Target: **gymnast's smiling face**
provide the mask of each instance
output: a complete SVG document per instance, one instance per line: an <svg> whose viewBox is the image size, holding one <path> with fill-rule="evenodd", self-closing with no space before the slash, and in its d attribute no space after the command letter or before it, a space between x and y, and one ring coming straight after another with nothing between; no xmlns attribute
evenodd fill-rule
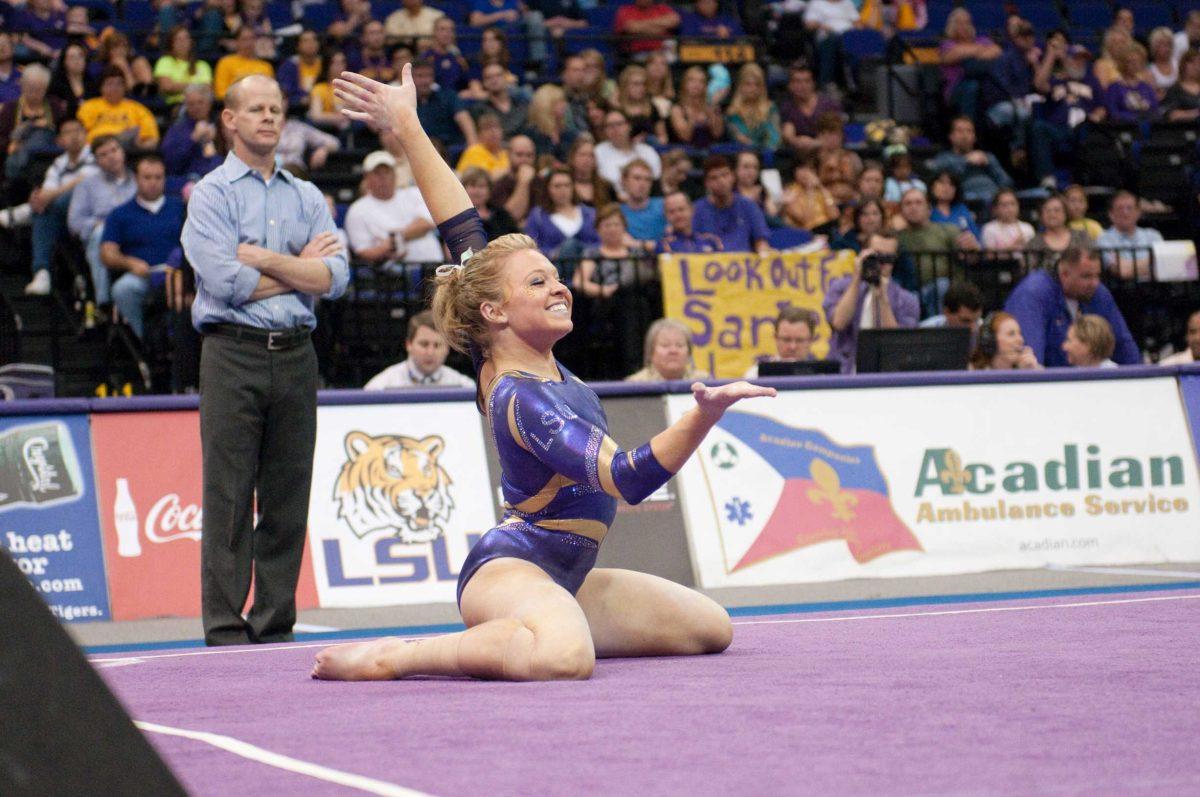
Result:
<svg viewBox="0 0 1200 797"><path fill-rule="evenodd" d="M571 331L573 325L571 320L572 296L568 286L560 280L557 269L545 256L535 249L522 249L510 255L505 264L504 300L498 309L500 313L498 317L511 332L534 348L540 350L546 350Z"/></svg>

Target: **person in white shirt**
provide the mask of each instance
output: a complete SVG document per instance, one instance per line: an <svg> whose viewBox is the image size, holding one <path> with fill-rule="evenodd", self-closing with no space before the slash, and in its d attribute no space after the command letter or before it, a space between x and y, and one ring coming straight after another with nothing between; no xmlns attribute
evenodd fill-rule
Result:
<svg viewBox="0 0 1200 797"><path fill-rule="evenodd" d="M1019 220L1019 202L1014 192L1008 189L1003 189L995 195L992 206L993 220L984 225L981 234L983 248L988 251L1007 252L1022 252L1025 247L1036 234L1030 223Z"/></svg>
<svg viewBox="0 0 1200 797"><path fill-rule="evenodd" d="M649 145L631 141L631 126L625 114L619 110L609 110L605 117L605 131L607 140L597 145L594 150L598 173L619 192L621 185L621 171L628 163L640 158L650 166L654 179L661 177L661 160L656 150Z"/></svg>
<svg viewBox="0 0 1200 797"><path fill-rule="evenodd" d="M423 0L403 0L401 9L394 11L385 20L385 32L390 39L427 39L433 36L434 25L444 14L440 10L424 5ZM422 49L426 46L427 42L421 41L418 46Z"/></svg>
<svg viewBox="0 0 1200 797"><path fill-rule="evenodd" d="M1182 351L1169 356L1159 361L1159 365L1185 365L1200 361L1200 309L1192 313L1188 318L1186 338L1187 347Z"/></svg>
<svg viewBox="0 0 1200 797"><path fill-rule="evenodd" d="M841 39L843 33L860 25L858 8L852 0L810 0L804 12L805 27L813 34L816 42L817 78L819 85L826 88L837 82L845 64L845 59Z"/></svg>
<svg viewBox="0 0 1200 797"><path fill-rule="evenodd" d="M1096 240L1096 246L1102 250L1112 250L1103 252L1105 267L1118 273L1122 279L1133 279L1146 280L1150 278L1151 251L1154 245L1164 240L1162 234L1156 229L1137 226L1141 214L1138 198L1130 191L1120 190L1113 195L1110 202L1109 216L1112 226L1103 231Z"/></svg>
<svg viewBox="0 0 1200 797"><path fill-rule="evenodd" d="M449 349L445 338L437 331L432 312L427 310L415 315L409 320L405 344L408 357L400 363L390 366L372 378L365 386L364 390L384 390L408 388L456 387L475 388L475 383L471 378L444 365Z"/></svg>
<svg viewBox="0 0 1200 797"><path fill-rule="evenodd" d="M1118 366L1111 358L1115 349L1116 341L1111 327L1107 320L1101 316L1093 314L1079 314L1068 329L1062 348L1070 365L1075 367L1104 368L1114 368Z"/></svg>
<svg viewBox="0 0 1200 797"><path fill-rule="evenodd" d="M379 150L368 154L363 163L367 193L355 201L347 211L344 226L352 251L356 258L376 265L399 260L412 263L430 263L443 261L443 251L430 213L416 188L396 189L396 159L387 151Z"/></svg>

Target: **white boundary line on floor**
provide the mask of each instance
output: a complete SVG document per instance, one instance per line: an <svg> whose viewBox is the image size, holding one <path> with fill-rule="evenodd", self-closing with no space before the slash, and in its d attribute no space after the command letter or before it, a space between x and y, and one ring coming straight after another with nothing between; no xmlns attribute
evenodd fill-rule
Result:
<svg viewBox="0 0 1200 797"><path fill-rule="evenodd" d="M1101 567L1057 565L1048 565L1046 569L1056 571L1120 575L1145 576L1155 576L1167 578L1176 578L1193 580L1200 579L1200 571L1184 571L1110 567Z"/></svg>
<svg viewBox="0 0 1200 797"><path fill-rule="evenodd" d="M908 612L866 615L843 615L828 617L811 617L765 620L733 620L734 626L858 621L865 620L944 616L983 613L1044 610L1200 599L1200 594L1165 596L1022 606L984 607L968 609ZM90 658L90 663L97 667L118 667L154 659L270 652L285 650L328 647L339 642L331 640L316 643L278 644L250 648L228 649L211 649L163 654L122 656L110 658ZM425 639L429 637L403 637L407 640Z"/></svg>
<svg viewBox="0 0 1200 797"><path fill-rule="evenodd" d="M188 730L142 721L135 721L135 725L145 732L175 736L205 743L246 759L269 766L385 797L430 797L425 793L387 782L334 769L273 752L233 737L209 732Z"/></svg>
<svg viewBox="0 0 1200 797"><path fill-rule="evenodd" d="M759 625L834 622L917 617L928 617L983 613L1030 611L1090 607L1120 604L1129 604L1164 601L1200 599L1200 595L1186 595L1182 596L1166 596L1142 598L1024 606L992 607L969 609L868 615L742 621L733 623L736 625Z"/></svg>

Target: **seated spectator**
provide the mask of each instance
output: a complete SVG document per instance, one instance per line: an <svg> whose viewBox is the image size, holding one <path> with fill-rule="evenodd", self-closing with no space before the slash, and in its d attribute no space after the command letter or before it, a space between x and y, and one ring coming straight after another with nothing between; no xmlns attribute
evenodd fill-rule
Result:
<svg viewBox="0 0 1200 797"><path fill-rule="evenodd" d="M662 173L659 183L664 199L668 194L678 191L682 191L688 195L689 199L696 199L703 195L703 187L699 180L694 179L691 174L693 167L692 161L684 149L673 149L662 154Z"/></svg>
<svg viewBox="0 0 1200 797"><path fill-rule="evenodd" d="M137 189L133 174L127 169L125 152L116 136L103 134L92 141L92 150L99 170L79 182L73 191L68 209L67 228L85 245L85 253L92 278L97 305L111 304L108 273L101 259L100 252L105 220L114 208L133 199ZM123 82L116 80L115 82L123 88Z"/></svg>
<svg viewBox="0 0 1200 797"><path fill-rule="evenodd" d="M852 220L853 228L846 232L833 238L830 244L830 248L835 250L848 249L858 253L869 239L884 230L885 210L881 201L877 199L868 199L856 205L853 211Z"/></svg>
<svg viewBox="0 0 1200 797"><path fill-rule="evenodd" d="M1132 36L1124 30L1114 26L1108 29L1103 36L1100 55L1092 65L1092 77L1098 85L1102 93L1106 91L1109 85L1119 78L1118 53L1135 43Z"/></svg>
<svg viewBox="0 0 1200 797"><path fill-rule="evenodd" d="M99 172L87 143L85 130L79 120L67 118L59 125L57 143L65 151L56 158L47 171L40 187L33 190L26 206L31 216L32 230L32 254L31 265L33 280L24 288L27 295L49 295L51 288L51 274L52 256L67 223L67 216L73 189L84 179ZM13 219L14 225L20 219Z"/></svg>
<svg viewBox="0 0 1200 797"><path fill-rule="evenodd" d="M405 345L407 358L399 363L389 366L369 380L363 390L388 390L410 388L475 388L474 379L446 366L445 362L449 352L449 347L443 335L437 330L432 311L426 310L412 316L408 321Z"/></svg>
<svg viewBox="0 0 1200 797"><path fill-rule="evenodd" d="M645 142L649 139L653 139L654 143L665 143L667 139L667 118L651 100L647 90L646 69L638 64L630 64L623 69L619 75L617 92L613 99L613 107L622 111L631 125L631 138L638 142Z"/></svg>
<svg viewBox="0 0 1200 797"><path fill-rule="evenodd" d="M234 52L223 57L217 62L213 80L213 87L216 98L223 101L228 88L239 79L248 75L259 74L274 78L275 72L271 63L258 57L256 53L257 35L252 28L247 26L239 29L236 35Z"/></svg>
<svg viewBox="0 0 1200 797"><path fill-rule="evenodd" d="M193 12L191 28L196 37L197 50L202 58L213 62L230 49L234 35L241 21L236 12L236 3L229 0L203 0L202 5Z"/></svg>
<svg viewBox="0 0 1200 797"><path fill-rule="evenodd" d="M119 69L111 66L102 76L100 84L100 96L86 101L80 106L77 116L87 129L89 141L95 151L95 142L99 137L111 135L119 138L125 146L145 148L153 148L158 144L160 135L157 123L152 113L144 105L125 97L126 87L125 79Z"/></svg>
<svg viewBox="0 0 1200 797"><path fill-rule="evenodd" d="M633 3L619 6L614 19L613 33L622 37L622 49L636 56L660 50L663 46L665 41L664 37L675 31L680 25L680 16L671 6L649 0L634 0Z"/></svg>
<svg viewBox="0 0 1200 797"><path fill-rule="evenodd" d="M676 95L672 72L666 54L660 51L649 54L644 61L644 65L647 71L647 90L652 100L662 113L668 117Z"/></svg>
<svg viewBox="0 0 1200 797"><path fill-rule="evenodd" d="M213 98L211 89L205 84L190 84L184 90L183 112L167 131L162 144L162 154L168 176L187 176L193 179L199 179L218 166L224 160L217 148L217 140L221 134L218 120L213 111Z"/></svg>
<svg viewBox="0 0 1200 797"><path fill-rule="evenodd" d="M169 106L175 106L183 100L184 91L188 85L198 85L211 86L213 79L211 67L205 62L197 58L194 42L188 29L183 26L177 26L169 31L166 38L167 52L155 63L153 75L157 82L159 94Z"/></svg>
<svg viewBox="0 0 1200 797"><path fill-rule="evenodd" d="M333 51L324 60L324 72L323 79L313 86L309 94L307 117L310 123L319 128L335 133L349 129L353 121L341 113L342 103L335 95L333 89L333 80L348 68L346 55L340 51Z"/></svg>
<svg viewBox="0 0 1200 797"><path fill-rule="evenodd" d="M911 158L904 145L891 145L885 151L888 175L885 181L884 202L898 203L905 192L913 188L927 194L927 188L924 182L913 174Z"/></svg>
<svg viewBox="0 0 1200 797"><path fill-rule="evenodd" d="M1019 321L1011 314L1001 311L991 313L983 320L969 364L970 370L1011 370L1016 369L1037 370L1043 367L1036 358L1034 350L1026 344Z"/></svg>
<svg viewBox="0 0 1200 797"><path fill-rule="evenodd" d="M493 182L492 201L497 207L503 207L518 224L522 224L527 216L532 203L536 173L535 165L536 153L533 142L527 135L517 135L509 141L508 151L511 171Z"/></svg>
<svg viewBox="0 0 1200 797"><path fill-rule="evenodd" d="M321 44L319 34L315 31L307 29L301 32L296 42L296 53L288 58L279 66L277 78L286 101L293 107L307 107L309 95L315 85L324 78L323 60L320 51Z"/></svg>
<svg viewBox="0 0 1200 797"><path fill-rule="evenodd" d="M679 81L678 99L670 110L670 141L698 148L705 148L724 137L725 125L724 116L719 105L708 100L707 91L708 79L703 67L691 66L685 70Z"/></svg>
<svg viewBox="0 0 1200 797"><path fill-rule="evenodd" d="M596 210L580 203L575 199L572 176L564 169L553 169L547 178L543 203L531 210L524 226L524 232L536 241L540 250L549 258L576 256L585 246L598 243L599 239L595 228Z"/></svg>
<svg viewBox="0 0 1200 797"><path fill-rule="evenodd" d="M763 184L761 179L762 171L760 158L757 152L750 150L745 150L736 154L735 163L735 192L755 203L769 220L778 216L778 207Z"/></svg>
<svg viewBox="0 0 1200 797"><path fill-rule="evenodd" d="M67 6L65 17L67 41L77 41L83 44L91 51L98 49L100 42L100 36L95 28L91 23L91 11L86 5ZM175 26L177 22L173 19L164 25L162 21L168 17L175 17L173 8L169 11L165 8L160 11L159 22L152 36L156 37ZM61 49L58 56L62 55ZM106 28L106 32L111 29Z"/></svg>
<svg viewBox="0 0 1200 797"><path fill-rule="evenodd" d="M36 176L30 174L32 156L40 151L53 149L57 128L66 117L64 102L47 94L50 82L50 71L41 65L33 62L24 69L21 76L21 92L17 99L0 105L0 162L4 167L4 175L9 183L8 191L18 190L22 196L36 180Z"/></svg>
<svg viewBox="0 0 1200 797"><path fill-rule="evenodd" d="M478 167L472 167L462 172L461 181L481 220L488 240L492 240L502 235L520 232L520 228L509 213L502 207L491 204L492 179L488 172Z"/></svg>
<svg viewBox="0 0 1200 797"><path fill-rule="evenodd" d="M276 151L280 163L302 163L314 170L322 169L330 153L340 149L340 143L336 137L318 129L296 117L287 117L284 122Z"/></svg>
<svg viewBox="0 0 1200 797"><path fill-rule="evenodd" d="M592 95L588 83L588 71L586 62L580 54L566 55L563 61L559 83L555 88L561 87L562 97L566 104L566 108L560 114L565 121L566 128L577 134L587 130L586 119L586 101ZM534 100L538 96L534 93ZM543 85L556 85L549 83Z"/></svg>
<svg viewBox="0 0 1200 797"><path fill-rule="evenodd" d="M1012 180L992 153L982 151L976 147L976 131L973 121L965 116L952 119L949 137L950 150L943 152L926 163L926 169L931 172L949 171L959 180L964 200L990 204L999 189L1012 187Z"/></svg>
<svg viewBox="0 0 1200 797"><path fill-rule="evenodd" d="M832 194L821 184L814 166L814 157L811 153L802 157L795 165L792 182L785 188L781 204L781 215L784 223L801 229L812 230L838 218L837 204Z"/></svg>
<svg viewBox="0 0 1200 797"><path fill-rule="evenodd" d="M986 223L982 229L981 243L985 250L995 252L1022 252L1035 235L1032 225L1019 219L1019 202L1014 192L1005 188L996 194L992 204L992 220Z"/></svg>
<svg viewBox="0 0 1200 797"><path fill-rule="evenodd" d="M691 333L684 323L674 319L660 318L650 325L645 336L643 359L645 364L642 369L625 378L628 382L651 382L675 380L694 380L712 378L708 373L697 368L693 363Z"/></svg>
<svg viewBox="0 0 1200 797"><path fill-rule="evenodd" d="M759 364L763 362L790 362L815 360L811 348L816 336L820 320L818 314L810 309L787 305L781 309L775 320L773 327L773 335L776 347L776 354L759 357L753 365L745 372L744 379L756 379L759 375Z"/></svg>
<svg viewBox="0 0 1200 797"><path fill-rule="evenodd" d="M1051 190L1058 186L1054 174L1054 155L1073 155L1087 121L1100 122L1107 113L1102 102L1103 92L1089 72L1090 53L1082 45L1069 45L1065 35L1058 33L1048 37L1046 51L1034 75L1033 86L1044 99L1031 123L1029 156L1032 173L1041 180L1043 186Z"/></svg>
<svg viewBox="0 0 1200 797"><path fill-rule="evenodd" d="M23 6L17 6L11 20L13 30L22 31L21 48L24 52L27 60L37 59L53 60L67 43L65 7L56 4L51 0L27 0Z"/></svg>
<svg viewBox="0 0 1200 797"><path fill-rule="evenodd" d="M818 117L816 125L817 139L818 173L822 178L822 182L833 191L832 182L840 182L853 186L863 168L863 163L858 154L845 149L844 119L841 113L827 112ZM821 168L834 168L836 176L821 176Z"/></svg>
<svg viewBox="0 0 1200 797"><path fill-rule="evenodd" d="M363 27L360 46L356 52L349 53L347 59L354 71L384 83L390 83L398 76L392 65L392 60L385 45L385 33L383 23L377 20L369 20Z"/></svg>
<svg viewBox="0 0 1200 797"><path fill-rule="evenodd" d="M862 329L915 328L920 317L917 297L904 289L891 277L898 253L897 240L886 233L879 233L868 239L868 245L855 259L853 273L830 281L823 304L823 310L832 331L830 342L830 359L841 361L843 373L854 373L858 333Z"/></svg>
<svg viewBox="0 0 1200 797"><path fill-rule="evenodd" d="M385 32L390 40L405 40L424 39L432 37L436 21L443 16L443 11L424 4L423 0L401 0L402 7L388 15L385 21Z"/></svg>
<svg viewBox="0 0 1200 797"><path fill-rule="evenodd" d="M992 79L983 81L981 89L981 104L986 110L986 118L995 129L1007 137L1013 165L1020 167L1026 162L1031 109L1026 99L1033 91L1034 64L1039 63L1041 55L1033 25L1018 16L1013 15L1009 19L1009 33L1001 57L992 63Z"/></svg>
<svg viewBox="0 0 1200 797"><path fill-rule="evenodd" d="M1105 88L1104 103L1109 121L1119 123L1134 123L1153 120L1158 114L1158 98L1154 87L1142 77L1147 63L1144 49L1135 43L1121 49L1115 54L1118 76Z"/></svg>
<svg viewBox="0 0 1200 797"><path fill-rule="evenodd" d="M528 127L529 103L515 96L506 78L507 70L497 62L483 66L481 85L483 95L476 121L484 113L494 114L500 121L503 138L508 139L519 134Z"/></svg>
<svg viewBox="0 0 1200 797"><path fill-rule="evenodd" d="M580 130L586 130L586 120L582 121L582 126L577 129L568 126L568 117L569 105L563 89L553 84L544 84L535 91L529 105L528 116L529 121L528 134L533 141L538 152L551 155L556 159L563 159Z"/></svg>
<svg viewBox="0 0 1200 797"><path fill-rule="evenodd" d="M621 171L629 163L636 159L643 160L650 168L653 176L656 180L661 173L661 161L657 152L650 145L633 141L631 136L632 128L625 114L619 110L610 110L605 117L605 129L608 139L595 146L595 154L599 175L615 187L619 187Z"/></svg>
<svg viewBox="0 0 1200 797"><path fill-rule="evenodd" d="M780 112L767 94L765 73L756 63L746 63L739 71L733 95L726 112L726 116L731 138L741 144L761 150L777 150L780 144Z"/></svg>
<svg viewBox="0 0 1200 797"><path fill-rule="evenodd" d="M184 219L184 204L178 196L165 196L165 169L161 158L156 153L140 157L135 169L136 193L133 199L113 209L105 221L101 249L101 260L108 271L125 272L112 284L111 291L114 306L140 340L144 336L144 309L153 279L153 272L165 269L173 253L179 249Z"/></svg>
<svg viewBox="0 0 1200 797"><path fill-rule="evenodd" d="M847 85L845 73L847 67L841 34L861 26L858 6L851 0L809 0L804 13L804 25L812 34L816 43L817 77L820 86L826 87L836 84Z"/></svg>
<svg viewBox="0 0 1200 797"><path fill-rule="evenodd" d="M469 71L469 65L458 47L456 37L456 26L453 19L443 16L434 23L434 34L429 49L421 53L420 58L434 65L435 79L439 90L457 92L466 87Z"/></svg>
<svg viewBox="0 0 1200 797"><path fill-rule="evenodd" d="M14 56L15 45L11 34L4 30L0 30L0 103L16 100L20 93L20 86L19 82L20 72L15 63Z"/></svg>
<svg viewBox="0 0 1200 797"><path fill-rule="evenodd" d="M1115 339L1111 326L1103 317L1097 315L1079 314L1068 328L1062 347L1069 365L1074 367L1097 368L1113 368L1118 367L1111 357L1115 348Z"/></svg>
<svg viewBox="0 0 1200 797"><path fill-rule="evenodd" d="M476 120L476 142L466 148L457 163L456 172L461 176L466 169L474 167L484 169L494 180L509 172L511 168L508 154L504 147L503 132L499 118L493 114L485 113Z"/></svg>
<svg viewBox="0 0 1200 797"><path fill-rule="evenodd" d="M1112 25L1112 27L1123 31L1132 38L1136 35L1137 28L1134 13L1132 9L1127 7L1118 6L1115 10Z"/></svg>
<svg viewBox="0 0 1200 797"><path fill-rule="evenodd" d="M1097 237L1096 246L1102 249L1115 251L1104 252L1105 266L1125 279L1150 279L1151 247L1164 240L1158 229L1139 227L1140 211L1137 197L1129 191L1118 191L1110 200L1109 217L1112 225Z"/></svg>
<svg viewBox="0 0 1200 797"><path fill-rule="evenodd" d="M1018 284L1005 303L1005 310L1015 316L1038 362L1048 367L1064 366L1068 363L1061 347L1071 320L1081 313L1101 315L1108 321L1117 340L1114 360L1121 364L1137 364L1140 360L1140 353L1110 292L1100 282L1100 262L1093 251L1082 248L1072 248L1064 252L1054 270L1033 270Z"/></svg>
<svg viewBox="0 0 1200 797"><path fill-rule="evenodd" d="M974 215L959 199L959 182L952 172L944 171L937 174L932 180L930 195L932 202L930 221L941 224L948 224L956 227L961 231L969 233L978 240L980 233Z"/></svg>
<svg viewBox="0 0 1200 797"><path fill-rule="evenodd" d="M912 257L915 264L916 282L920 289L922 301L927 313L935 312L938 305L937 296L947 288L949 283L948 273L958 251L976 251L980 249L980 244L971 233L950 224L935 223L930 220L930 205L924 193L913 189L903 195L900 206L900 218L903 224L897 235L901 249Z"/></svg>
<svg viewBox="0 0 1200 797"><path fill-rule="evenodd" d="M867 161L863 166L855 183L855 187L860 201L864 201L872 199L882 201L886 182L884 169L882 165L876 161Z"/></svg>
<svg viewBox="0 0 1200 797"><path fill-rule="evenodd" d="M920 322L919 328L967 328L971 334L971 350L975 349L982 313L983 299L979 290L974 284L963 281L955 281L950 284L942 298L942 312Z"/></svg>
<svg viewBox="0 0 1200 797"><path fill-rule="evenodd" d="M272 63L277 59L277 50L271 21L266 12L266 0L240 0L239 23L238 31L248 28L253 31L256 37L255 50L256 57Z"/></svg>
<svg viewBox="0 0 1200 797"><path fill-rule="evenodd" d="M1086 247L1094 244L1084 231L1070 228L1067 224L1067 208L1065 200L1060 196L1052 195L1042 202L1039 212L1039 219L1042 229L1026 244L1026 251L1031 255L1025 262L1031 267L1049 267L1054 265L1063 252L1072 247Z"/></svg>
<svg viewBox="0 0 1200 797"><path fill-rule="evenodd" d="M744 33L741 23L736 16L720 13L720 6L718 0L697 0L692 12L685 11L682 16L679 33L683 37L694 37L708 39L729 39L742 37Z"/></svg>
<svg viewBox="0 0 1200 797"><path fill-rule="evenodd" d="M728 158L722 155L711 155L704 161L704 178L707 195L696 203L693 216L693 228L697 232L714 234L721 239L723 250L729 252L756 252L761 256L766 256L770 250L768 241L769 232L763 212L752 202L734 192L735 178Z"/></svg>
<svg viewBox="0 0 1200 797"><path fill-rule="evenodd" d="M575 194L578 201L595 209L610 204L613 200L613 190L609 183L600 176L598 171L594 144L590 136L585 135L577 138L569 150L566 162L566 168L572 176L574 182Z"/></svg>
<svg viewBox="0 0 1200 797"><path fill-rule="evenodd" d="M1184 20L1184 26L1182 30L1174 34L1174 57L1178 60L1187 50L1200 50L1200 9L1195 9L1188 12Z"/></svg>
<svg viewBox="0 0 1200 797"><path fill-rule="evenodd" d="M412 77L417 96L417 114L424 130L436 141L446 148L474 144L476 132L469 112L462 107L456 93L452 89L436 86L434 64L426 59L420 59L412 64Z"/></svg>
<svg viewBox="0 0 1200 797"><path fill-rule="evenodd" d="M72 41L68 43L62 52L52 75L49 94L65 102L67 114L72 117L76 116L79 107L86 100L95 96L97 92L96 82L87 75L88 51L81 43ZM0 97L4 91L0 86ZM0 35L1 43L4 38ZM4 47L0 44L0 51Z"/></svg>
<svg viewBox="0 0 1200 797"><path fill-rule="evenodd" d="M641 248L653 249L665 232L666 224L662 197L650 197L653 186L653 178L648 164L638 159L627 164L622 171L621 186L624 197L620 207L628 233Z"/></svg>
<svg viewBox="0 0 1200 797"><path fill-rule="evenodd" d="M1149 49L1149 58L1148 73L1157 95L1161 101L1166 93L1178 80L1178 60L1174 55L1174 33L1167 27L1159 27L1152 31L1148 39Z"/></svg>
<svg viewBox="0 0 1200 797"><path fill-rule="evenodd" d="M1160 365L1168 366L1189 364L1200 361L1200 309L1192 313L1188 318L1186 330L1186 348L1182 351L1171 355L1159 361Z"/></svg>
<svg viewBox="0 0 1200 797"><path fill-rule="evenodd" d="M437 237L435 224L416 186L397 190L395 172L396 160L388 151L379 150L369 154L363 161L363 172L367 193L352 203L347 212L344 225L351 249L355 257L373 264L401 261L412 263L432 263L444 260L442 246Z"/></svg>
<svg viewBox="0 0 1200 797"><path fill-rule="evenodd" d="M1064 192L1063 196L1068 216L1068 227L1073 230L1082 231L1095 244L1103 229L1099 222L1087 217L1088 205L1087 195L1083 187L1072 183Z"/></svg>
<svg viewBox="0 0 1200 797"><path fill-rule="evenodd" d="M1200 116L1200 50L1190 50L1181 55L1178 62L1178 80L1167 90L1160 107L1166 119L1173 122L1196 121Z"/></svg>
<svg viewBox="0 0 1200 797"><path fill-rule="evenodd" d="M531 65L539 69L547 59L546 28L542 11L519 0L473 0L471 12L467 21L472 27L483 28L505 25L513 26L514 31L519 31L529 44L529 58Z"/></svg>
<svg viewBox="0 0 1200 797"><path fill-rule="evenodd" d="M664 196L664 211L668 226L667 232L657 244L657 254L697 254L723 251L723 244L719 237L711 233L695 232L693 228L693 205L688 195L681 191L675 191Z"/></svg>
<svg viewBox="0 0 1200 797"><path fill-rule="evenodd" d="M362 30L368 22L374 19L370 0L339 0L339 7L334 20L327 29L328 36L340 42L360 37Z"/></svg>
<svg viewBox="0 0 1200 797"><path fill-rule="evenodd" d="M992 63L1002 55L1002 49L987 36L977 34L969 11L965 8L956 8L948 15L943 39L939 47L945 99L948 105L960 114L973 122L979 116L981 91L983 82L991 78Z"/></svg>

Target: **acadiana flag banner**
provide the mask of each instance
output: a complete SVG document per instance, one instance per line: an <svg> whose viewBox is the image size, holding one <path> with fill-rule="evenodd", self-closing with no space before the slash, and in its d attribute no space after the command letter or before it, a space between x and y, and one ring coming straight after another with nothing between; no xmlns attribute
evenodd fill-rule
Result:
<svg viewBox="0 0 1200 797"><path fill-rule="evenodd" d="M1059 566L1187 562L1200 560L1200 479L1176 380L1167 378L1012 385L958 385L849 390L811 389L742 402L726 413L678 475L690 547L699 587L750 586L875 577L906 577ZM675 421L695 403L691 396L673 395L667 398L668 420Z"/></svg>
<svg viewBox="0 0 1200 797"><path fill-rule="evenodd" d="M719 378L741 377L760 355L775 355L773 326L780 309L790 305L816 310L821 319L812 351L820 358L828 353L830 330L821 307L830 281L852 272L854 252L828 250L814 253L777 253L765 258L752 253L734 253L660 256L659 263L663 287L665 316L683 320L692 330L695 365Z"/></svg>

